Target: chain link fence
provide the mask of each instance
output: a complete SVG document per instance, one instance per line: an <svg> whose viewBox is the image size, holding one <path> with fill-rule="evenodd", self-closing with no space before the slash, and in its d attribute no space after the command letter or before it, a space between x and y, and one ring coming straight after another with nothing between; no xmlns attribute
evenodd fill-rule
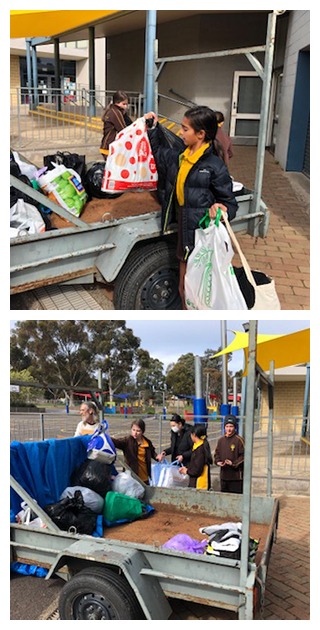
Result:
<svg viewBox="0 0 320 630"><path fill-rule="evenodd" d="M308 476L310 472L310 440L303 436L304 419L300 417L275 417L273 421L273 470L286 476ZM55 438L61 439L73 436L77 425L81 419L79 413L75 412L67 413L53 410L45 413L11 413L10 432L10 440L23 442L36 441ZM132 421L138 418L143 418L146 424L146 435L153 443L158 453L170 445L170 418L164 419L162 414L156 414L150 417L143 414L124 414L106 414L109 427L108 431L111 436L118 437L129 434ZM267 474L268 466L268 418L258 418L255 423L253 451L253 471L263 476ZM223 417L205 416L202 420L208 420L207 431L207 437L213 453L218 440L223 434ZM239 418L239 433L245 435L245 419ZM194 422L190 417L190 423Z"/></svg>

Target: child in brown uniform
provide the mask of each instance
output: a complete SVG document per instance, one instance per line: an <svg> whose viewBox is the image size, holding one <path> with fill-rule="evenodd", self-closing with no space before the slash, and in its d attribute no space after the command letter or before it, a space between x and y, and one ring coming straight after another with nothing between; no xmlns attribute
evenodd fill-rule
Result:
<svg viewBox="0 0 320 630"><path fill-rule="evenodd" d="M193 443L193 447L190 462L187 467L181 467L178 471L182 474L188 474L190 478L189 483L189 487L193 488L209 490L211 485L210 478L210 466L212 463L212 457L209 444L205 435L205 427L202 425L197 425L192 428L190 432Z"/></svg>
<svg viewBox="0 0 320 630"><path fill-rule="evenodd" d="M121 91L118 91L113 95L112 104L108 106L103 114L102 119L104 125L103 136L100 149L100 152L106 161L109 152L109 145L115 140L116 134L133 122L127 114L128 106L128 97L126 93Z"/></svg>
<svg viewBox="0 0 320 630"><path fill-rule="evenodd" d="M214 463L221 467L220 474L220 488L221 492L238 493L242 493L243 479L244 445L244 440L236 432L237 422L236 417L232 415L227 415L224 422L225 435L221 437L218 441L214 456Z"/></svg>

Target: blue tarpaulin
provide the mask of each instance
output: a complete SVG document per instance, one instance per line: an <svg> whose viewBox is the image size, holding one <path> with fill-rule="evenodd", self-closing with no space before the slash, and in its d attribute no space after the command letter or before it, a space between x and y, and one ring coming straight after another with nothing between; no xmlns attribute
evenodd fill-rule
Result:
<svg viewBox="0 0 320 630"><path fill-rule="evenodd" d="M61 494L66 487L70 485L70 477L73 470L83 462L87 456L86 446L91 436L81 436L72 438L47 440L40 442L13 442L10 447L10 473L41 507L59 501ZM22 499L11 487L10 507L16 515L19 511Z"/></svg>

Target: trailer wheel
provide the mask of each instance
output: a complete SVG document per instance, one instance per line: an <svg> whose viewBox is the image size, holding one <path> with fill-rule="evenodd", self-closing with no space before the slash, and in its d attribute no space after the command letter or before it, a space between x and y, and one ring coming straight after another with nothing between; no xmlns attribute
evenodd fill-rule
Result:
<svg viewBox="0 0 320 630"><path fill-rule="evenodd" d="M179 262L176 257L176 246L171 243L161 241L155 244L152 243L133 252L121 270L115 282L114 297L114 304L116 309L129 310L176 310L181 309L181 299L179 293Z"/></svg>
<svg viewBox="0 0 320 630"><path fill-rule="evenodd" d="M131 588L125 578L115 573L111 570L99 567L91 567L81 571L72 578L62 589L59 600L59 615L61 620L122 620L145 619L139 604Z"/></svg>

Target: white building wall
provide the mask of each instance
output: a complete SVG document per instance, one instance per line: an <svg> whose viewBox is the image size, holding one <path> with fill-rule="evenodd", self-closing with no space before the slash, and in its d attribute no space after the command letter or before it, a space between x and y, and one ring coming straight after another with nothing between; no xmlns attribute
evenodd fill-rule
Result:
<svg viewBox="0 0 320 630"><path fill-rule="evenodd" d="M291 11L289 15L288 29L284 65L279 120L279 127L275 157L279 162L282 168L286 168L287 157L290 133L296 76L299 51L310 47L310 11L296 10L298 11Z"/></svg>

